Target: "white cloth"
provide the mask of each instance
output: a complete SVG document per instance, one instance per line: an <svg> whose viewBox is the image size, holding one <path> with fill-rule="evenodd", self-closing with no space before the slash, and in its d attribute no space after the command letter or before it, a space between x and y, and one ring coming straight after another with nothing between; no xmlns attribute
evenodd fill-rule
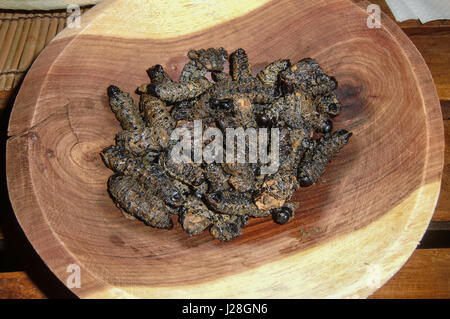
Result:
<svg viewBox="0 0 450 319"><path fill-rule="evenodd" d="M450 19L450 0L386 0L386 1L395 17L398 22L400 22L411 19L419 19L423 23L435 20Z"/></svg>

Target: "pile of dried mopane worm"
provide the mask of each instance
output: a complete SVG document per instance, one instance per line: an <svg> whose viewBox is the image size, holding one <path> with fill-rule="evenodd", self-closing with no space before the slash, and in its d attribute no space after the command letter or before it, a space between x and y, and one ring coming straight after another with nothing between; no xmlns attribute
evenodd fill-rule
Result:
<svg viewBox="0 0 450 319"><path fill-rule="evenodd" d="M178 81L173 81L159 64L147 70L151 83L139 87L140 102L138 107L129 95L113 85L107 89L111 107L123 129L116 137L116 144L103 150L101 154L106 165L116 173L109 178L108 191L125 216L138 219L150 226L163 229L170 229L174 226L171 215L176 215L184 230L191 235L197 235L208 229L213 237L223 241L228 241L240 235L249 218L273 216L274 221L279 224L287 223L294 217L296 205L288 202L299 187L307 187L317 182L329 163L348 142L352 134L345 130L332 131L332 119L340 113L341 106L334 92L337 87L337 81L326 74L316 61L306 58L292 65L289 60L277 60L269 64L254 77L251 72L247 54L243 49L236 50L229 56L222 47L188 51L189 61L184 67ZM261 163L211 163L190 161L179 163L171 159L171 151L178 141L171 139L171 134L175 128L184 128L189 131L193 130L195 120L202 120L202 128L218 128L225 134L226 128L277 128L279 133L278 170L270 174L261 174ZM227 62L230 72L224 72ZM208 71L212 82L207 78Z"/></svg>

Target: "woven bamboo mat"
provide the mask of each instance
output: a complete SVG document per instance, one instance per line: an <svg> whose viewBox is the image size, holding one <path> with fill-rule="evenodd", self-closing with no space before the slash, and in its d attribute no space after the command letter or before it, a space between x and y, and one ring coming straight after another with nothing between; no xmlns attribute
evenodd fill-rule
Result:
<svg viewBox="0 0 450 319"><path fill-rule="evenodd" d="M72 13L67 13L66 10L44 11L10 11L0 10L0 92L14 90L21 82L25 74L35 59L43 49L66 25L67 17ZM80 13L84 12L90 8L82 8Z"/></svg>

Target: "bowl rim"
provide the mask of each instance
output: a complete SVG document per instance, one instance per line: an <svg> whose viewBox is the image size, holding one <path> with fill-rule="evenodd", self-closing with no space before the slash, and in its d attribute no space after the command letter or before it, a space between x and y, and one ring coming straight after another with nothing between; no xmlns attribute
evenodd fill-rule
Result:
<svg viewBox="0 0 450 319"><path fill-rule="evenodd" d="M33 181L29 170L28 143L31 129L38 124L33 124L35 107L38 101L40 90L34 93L35 100L24 100L24 92L29 82L39 81L41 90L46 84L46 76L39 78L38 74L47 74L54 64L42 65L42 55L54 54L54 62L63 53L65 48L80 34L66 28L46 47L27 73L14 105L10 120L6 154L7 184L11 203L18 221L31 244L48 267L62 282L66 283L67 272L62 265L79 264L88 284L79 289L70 290L80 297L98 297L102 298L121 297L135 297L124 289L114 287L93 275L88 269L78 263L76 256L71 253L46 221L46 215L40 209L36 195L33 191ZM382 12L383 27L396 42L410 64L414 61L414 76L422 97L427 126L428 144L436 145L432 152L427 148L422 186L409 201L414 200L413 209L410 213L406 229L391 246L404 246L402 256L394 256L389 250L383 258L391 260L392 270L383 274L381 282L383 284L393 276L408 260L427 228L435 209L439 195L444 159L444 129L440 104L432 76L423 58L415 46L398 25ZM336 292L334 297L354 296L367 297L377 290L377 288L352 287L349 291ZM107 8L110 2L105 1L88 11L85 16L87 22L95 21L96 14ZM365 11L366 0L356 3L352 0L342 0L351 2ZM43 247L42 242L57 242L52 249ZM427 201L425 205L418 205L417 200L426 195ZM366 230L375 221L357 232ZM432 161L434 166L433 172L429 169ZM54 258L56 252L59 256L58 260ZM439 166L439 174L435 173ZM326 246L328 242L318 246ZM297 255L309 252L305 251Z"/></svg>

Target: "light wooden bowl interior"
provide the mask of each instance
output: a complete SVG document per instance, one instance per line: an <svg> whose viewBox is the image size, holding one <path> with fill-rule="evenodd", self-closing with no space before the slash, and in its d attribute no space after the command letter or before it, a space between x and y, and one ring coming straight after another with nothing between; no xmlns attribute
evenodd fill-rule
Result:
<svg viewBox="0 0 450 319"><path fill-rule="evenodd" d="M420 54L398 27L383 14L381 29L368 29L366 4L347 0L319 1L290 1L218 0L214 6L198 1L174 1L170 4L141 0L115 0L102 3L81 17L81 29L67 29L55 38L39 57L26 77L16 101L10 123L7 150L8 189L16 215L31 243L51 270L66 284L70 274L66 267L76 263L81 269L81 288L71 288L79 297L172 297L181 298L248 297L253 298L368 297L402 266L418 244L432 216L439 191L443 160L443 130L439 102L431 76ZM350 143L330 166L319 183L296 193L293 199L301 204L294 222L279 226L269 219L253 220L238 239L228 243L213 240L208 233L190 238L178 224L170 231L152 229L139 222L124 219L107 193L106 182L111 173L102 163L99 152L112 143L120 127L108 105L106 89L111 83L132 92L141 84L148 81L145 70L151 65L161 64L176 78L188 59L185 55L190 48L220 47L232 51L240 47L248 51L255 72L279 57L296 61L304 57L313 57L339 81L339 96L344 106L342 114L335 121L335 129L346 128L354 132Z"/></svg>

